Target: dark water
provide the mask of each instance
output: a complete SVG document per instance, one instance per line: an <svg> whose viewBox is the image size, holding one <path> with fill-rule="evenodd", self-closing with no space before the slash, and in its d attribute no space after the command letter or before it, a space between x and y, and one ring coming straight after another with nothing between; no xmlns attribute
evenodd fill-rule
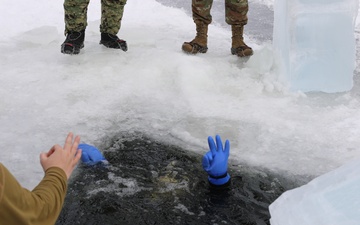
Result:
<svg viewBox="0 0 360 225"><path fill-rule="evenodd" d="M97 224L127 224L131 225L154 224L219 224L262 225L269 224L269 214L268 207L289 185L286 180L273 174L266 173L243 166L229 169L233 181L230 186L219 189L211 187L207 181L207 176L200 165L202 156L175 146L163 143L139 134L118 137L103 153L110 163L110 166L98 166L88 167L83 165L78 168L77 173L70 182L69 188L64 207L56 225L84 224L88 225Z"/></svg>

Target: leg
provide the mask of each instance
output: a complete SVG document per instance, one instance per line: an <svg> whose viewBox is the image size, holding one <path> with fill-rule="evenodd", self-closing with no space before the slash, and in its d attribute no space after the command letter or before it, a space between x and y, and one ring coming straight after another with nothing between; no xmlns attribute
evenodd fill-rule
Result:
<svg viewBox="0 0 360 225"><path fill-rule="evenodd" d="M109 48L120 49L124 51L128 50L126 41L118 38L117 34L120 30L122 17L123 17L124 7L127 1L128 0L101 0L102 11L101 18L101 23L100 27L101 37L100 44L104 45L104 46Z"/></svg>
<svg viewBox="0 0 360 225"><path fill-rule="evenodd" d="M225 3L225 10L226 22L230 25L246 25L248 20L247 16L248 8L248 1L246 0L226 0Z"/></svg>
<svg viewBox="0 0 360 225"><path fill-rule="evenodd" d="M65 35L67 35L66 39L61 46L61 52L65 54L79 54L81 49L84 47L85 30L87 25L87 8L90 0L65 0L64 4L65 16Z"/></svg>
<svg viewBox="0 0 360 225"><path fill-rule="evenodd" d="M193 19L196 24L200 22L202 22L207 25L209 25L212 21L212 17L210 13L213 2L213 0L192 0L192 9Z"/></svg>
<svg viewBox="0 0 360 225"><path fill-rule="evenodd" d="M65 16L65 34L66 34L70 31L74 31L79 32L85 30L85 29L87 25L87 11L88 5L90 0L65 0L64 4Z"/></svg>
<svg viewBox="0 0 360 225"><path fill-rule="evenodd" d="M183 51L187 53L193 54L200 53L206 53L208 48L207 47L207 40L208 26L212 21L212 17L210 13L211 8L212 6L213 0L192 0L192 7L193 19L196 25L196 37L190 42L185 42L182 46Z"/></svg>
<svg viewBox="0 0 360 225"><path fill-rule="evenodd" d="M102 10L101 15L101 19L100 32L103 33L107 33L113 35L118 35L116 34L120 31L122 16L123 18L124 7L127 1L128 0L101 0L101 6Z"/></svg>
<svg viewBox="0 0 360 225"><path fill-rule="evenodd" d="M248 20L247 16L248 8L248 0L226 0L225 3L226 18L226 22L231 25L232 31L232 44L231 53L240 57L249 56L253 54L253 50L248 46L244 43L243 36L244 25L246 25Z"/></svg>

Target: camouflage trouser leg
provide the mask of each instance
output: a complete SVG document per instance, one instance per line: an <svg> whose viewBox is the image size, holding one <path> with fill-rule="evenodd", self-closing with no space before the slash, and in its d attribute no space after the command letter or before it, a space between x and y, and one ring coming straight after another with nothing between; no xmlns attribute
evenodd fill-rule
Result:
<svg viewBox="0 0 360 225"><path fill-rule="evenodd" d="M225 10L226 22L230 25L243 25L247 24L248 18L247 19L248 5L248 1L246 0L226 0L225 3Z"/></svg>
<svg viewBox="0 0 360 225"><path fill-rule="evenodd" d="M78 31L86 30L85 29L87 25L87 8L90 0L65 0L64 2L65 18L65 34L66 34L70 31L75 31L80 32Z"/></svg>
<svg viewBox="0 0 360 225"><path fill-rule="evenodd" d="M109 33L113 35L116 35L120 29L121 25L121 21L123 16L124 9L125 3L126 5L127 0L101 0L102 10L101 19L100 32L103 33Z"/></svg>
<svg viewBox="0 0 360 225"><path fill-rule="evenodd" d="M203 22L206 24L210 24L212 21L212 17L210 13L213 2L213 0L192 0L192 7L193 19L195 23L199 22Z"/></svg>

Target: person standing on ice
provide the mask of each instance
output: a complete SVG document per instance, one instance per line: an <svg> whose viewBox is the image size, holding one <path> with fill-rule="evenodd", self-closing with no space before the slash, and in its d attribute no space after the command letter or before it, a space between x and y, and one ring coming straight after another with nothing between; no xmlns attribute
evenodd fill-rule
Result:
<svg viewBox="0 0 360 225"><path fill-rule="evenodd" d="M244 24L245 26L248 20L247 16L248 8L248 0L225 0L225 9L226 23L231 24L232 34L232 39L231 54L241 57L251 56L253 52L252 48L246 45L243 39ZM212 17L210 11L212 6L213 0L192 0L192 9L193 19L196 25L196 36L192 41L183 43L182 48L183 51L190 54L206 53L208 49L207 44L208 30L208 26L212 21Z"/></svg>
<svg viewBox="0 0 360 225"><path fill-rule="evenodd" d="M65 54L79 54L81 49L84 47L85 31L87 24L87 9L90 0L65 0L64 4L65 16L65 31L66 39L61 46L61 52ZM101 0L101 23L100 27L101 37L100 44L104 45L105 47L127 51L127 44L125 40L120 39L117 35L120 29L125 5L128 0Z"/></svg>

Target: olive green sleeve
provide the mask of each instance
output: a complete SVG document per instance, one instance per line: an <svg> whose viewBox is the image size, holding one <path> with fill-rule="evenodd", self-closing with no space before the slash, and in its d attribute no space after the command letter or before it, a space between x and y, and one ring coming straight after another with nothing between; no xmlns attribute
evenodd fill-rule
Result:
<svg viewBox="0 0 360 225"><path fill-rule="evenodd" d="M31 191L28 190L22 187L8 170L1 164L0 165L0 225L7 225L11 224L22 225L48 225L55 224L63 205L67 189L67 178L65 173L62 169L55 167L49 168L45 173L45 175L41 182Z"/></svg>

